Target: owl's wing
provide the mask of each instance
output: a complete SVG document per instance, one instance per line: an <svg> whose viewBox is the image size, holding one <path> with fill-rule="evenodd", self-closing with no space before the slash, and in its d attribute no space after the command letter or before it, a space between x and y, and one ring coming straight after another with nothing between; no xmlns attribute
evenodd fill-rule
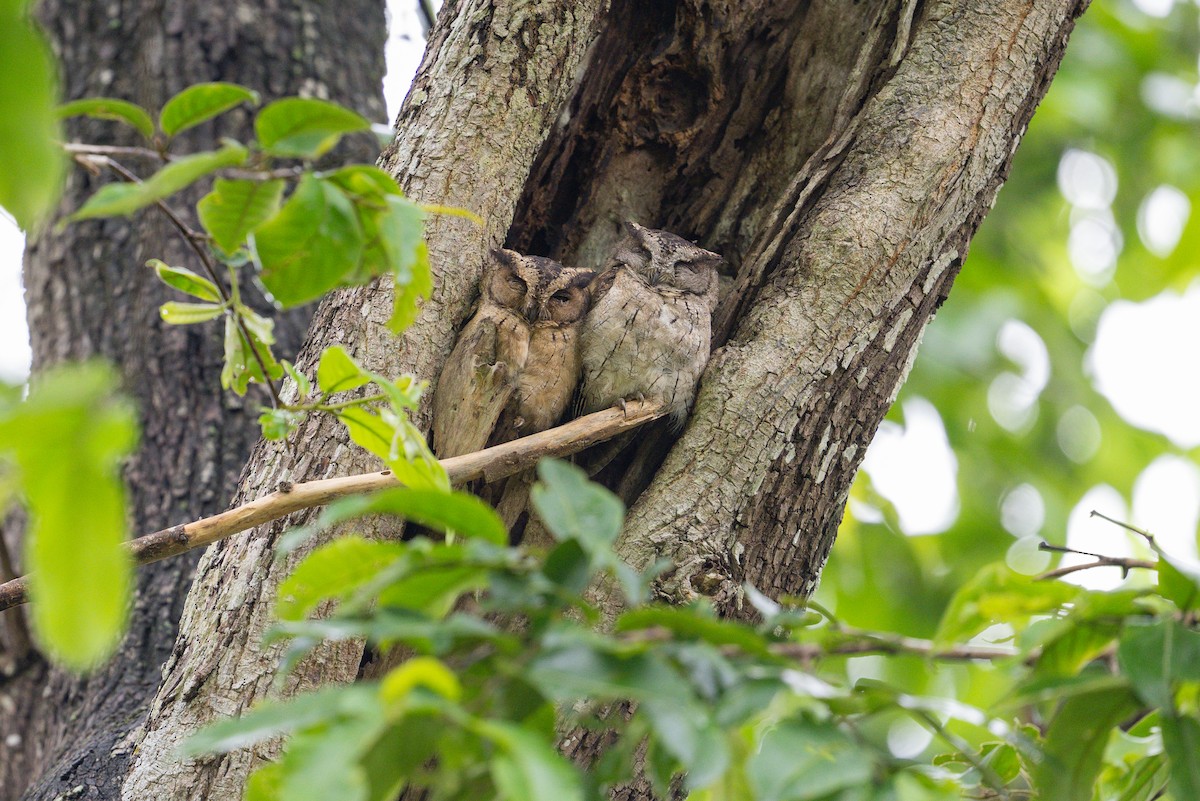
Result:
<svg viewBox="0 0 1200 801"><path fill-rule="evenodd" d="M440 459L478 451L486 447L499 418L512 397L516 383L515 366L506 361L501 336L495 320L476 318L463 332L443 371L437 391L433 427L434 447Z"/></svg>

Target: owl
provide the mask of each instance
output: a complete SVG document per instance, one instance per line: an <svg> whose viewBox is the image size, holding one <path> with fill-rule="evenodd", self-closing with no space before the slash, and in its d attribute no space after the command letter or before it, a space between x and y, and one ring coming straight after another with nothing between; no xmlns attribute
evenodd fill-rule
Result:
<svg viewBox="0 0 1200 801"><path fill-rule="evenodd" d="M719 256L667 231L649 229L626 221L624 237L616 245L606 268L599 272L591 286L591 307L580 332L582 371L581 410L587 414L637 397L664 403L675 429L681 426L691 406L698 380L709 357L712 313L717 299Z"/></svg>
<svg viewBox="0 0 1200 801"><path fill-rule="evenodd" d="M480 303L473 316L461 332L445 366L434 397L433 446L440 459L469 453L554 426L562 417L575 392L579 373L578 328L588 309L588 286L594 275L591 271L569 269L550 259L526 256L504 249L494 249L484 270Z"/></svg>

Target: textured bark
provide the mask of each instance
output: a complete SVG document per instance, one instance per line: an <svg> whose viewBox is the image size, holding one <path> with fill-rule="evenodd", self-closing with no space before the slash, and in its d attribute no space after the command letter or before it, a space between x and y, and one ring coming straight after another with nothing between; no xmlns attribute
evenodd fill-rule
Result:
<svg viewBox="0 0 1200 801"><path fill-rule="evenodd" d="M798 173L742 264L735 285L718 314L719 329L729 337L707 369L691 424L632 511L619 549L634 565L664 554L679 566L661 587L667 597L682 601L700 594L712 597L729 613L736 612L745 580L773 595L807 596L814 590L842 516L847 491L868 444L906 375L924 327L947 295L976 228L993 203L1026 125L1057 68L1074 21L1087 2L1030 3L1023 0L924 3L912 19L910 34L881 50L868 98L848 108L844 123L830 130L829 143Z"/></svg>
<svg viewBox="0 0 1200 801"><path fill-rule="evenodd" d="M444 6L420 71L397 122L398 139L381 160L411 196L422 201L471 208L487 220L483 229L458 218L434 219L426 232L437 289L414 326L399 341L384 328L390 312L390 292L378 286L336 293L320 307L298 364L307 370L322 348L341 343L372 369L391 376L407 372L434 378L452 345L455 328L466 314L486 249L500 243L511 221L534 157L556 121L584 59L605 5L602 0L505 2L468 1ZM291 565L276 563L271 545L294 518L224 542L204 554L184 611L179 635L122 797L130 799L238 798L249 770L266 754L241 752L214 759L182 763L176 756L179 743L204 722L236 713L273 690L280 648L263 648L260 637L270 622L275 588ZM374 458L348 445L338 422L316 418L286 443L259 443L242 481L238 498L255 498L285 480L295 482L374 469ZM362 645L344 643L321 652L288 677L287 693L325 682L354 680L362 658Z"/></svg>
<svg viewBox="0 0 1200 801"><path fill-rule="evenodd" d="M36 371L65 360L102 355L118 364L141 412L142 443L126 468L132 517L139 529L152 530L217 512L227 504L258 432L255 415L262 396L241 399L220 390L221 339L211 326L169 327L160 322L157 307L173 295L142 265L151 256L195 267L188 253L160 215L148 212L132 219L80 223L29 244L24 274ZM350 0L336 4L290 0L269 5L225 0L204 4L139 0L68 2L44 0L40 14L60 59L65 97L115 96L153 107L192 83L214 80L236 81L258 90L266 101L285 94L306 93L336 99L379 121L385 116L381 93L384 14L379 0ZM161 666L169 654L196 559L181 558L142 569L129 632L113 662L82 679L51 668L35 653L0 684L0 797L114 799L127 772L130 751L121 741L143 718L161 678ZM184 149L212 147L219 136L247 136L249 116L238 113L185 134ZM117 124L79 120L69 125L71 138L91 143L136 144ZM299 311L279 318L279 348L284 356L297 351L312 311ZM71 210L96 189L98 178L74 171L62 205ZM351 158L371 159L373 145L363 137ZM153 165L131 162L144 175Z"/></svg>
<svg viewBox="0 0 1200 801"><path fill-rule="evenodd" d="M456 219L436 219L428 234L438 289L416 325L399 342L385 332L389 294L377 287L340 293L321 306L300 362L309 366L322 347L340 343L386 375L409 371L434 381L471 299L484 249L500 241L582 266L595 263L627 216L693 237L729 257L731 271L717 319L718 350L706 372L694 414L678 443L649 438L633 464L650 466L619 547L635 565L665 554L679 566L659 587L673 601L706 594L726 613L738 614L743 580L776 595L811 593L834 538L851 478L914 356L921 333L952 284L973 233L1001 183L1025 125L1058 65L1070 28L1088 0L885 0L849 3L832 0L588 0L464 0L444 8L420 73L398 121L399 138L382 162L419 200L469 207L485 216L482 230ZM260 646L275 588L288 567L272 561L271 546L285 522L214 547L203 559L124 797L235 798L250 767L268 751L184 764L174 761L174 749L198 724L239 711L271 691L278 651ZM277 485L371 468L332 422L315 420L288 442L259 445L240 485L241 498L254 497ZM288 679L285 692L357 676L362 648L341 643L324 650ZM601 736L571 748L584 761L604 742ZM646 798L645 787L623 789L622 798Z"/></svg>

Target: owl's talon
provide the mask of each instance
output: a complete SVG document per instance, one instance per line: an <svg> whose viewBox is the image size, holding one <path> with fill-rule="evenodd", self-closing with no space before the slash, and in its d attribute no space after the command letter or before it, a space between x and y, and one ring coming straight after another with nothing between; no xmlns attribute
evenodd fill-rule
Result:
<svg viewBox="0 0 1200 801"><path fill-rule="evenodd" d="M627 403L626 399L622 397L618 399L617 405L621 408L623 417L628 420Z"/></svg>

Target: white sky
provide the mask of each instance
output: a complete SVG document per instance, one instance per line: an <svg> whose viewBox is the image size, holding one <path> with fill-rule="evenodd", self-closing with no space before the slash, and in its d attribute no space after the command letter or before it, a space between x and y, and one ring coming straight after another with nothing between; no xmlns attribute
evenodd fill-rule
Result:
<svg viewBox="0 0 1200 801"><path fill-rule="evenodd" d="M1141 304L1117 301L1103 313L1088 361L1098 388L1129 423L1164 434L1181 449L1200 445L1200 372L1177 363L1178 351L1162 344L1200 342L1200 284L1199 280L1185 294L1166 293ZM911 534L938 532L952 524L958 512L957 465L935 408L922 398L909 398L904 407L906 426L885 422L863 463L878 491L896 505L904 531ZM1068 541L1072 547L1114 555L1132 552L1133 542L1109 523L1088 516L1092 508L1152 530L1169 552L1195 559L1197 519L1200 515L1200 472L1189 459L1165 455L1146 468L1135 488L1132 511L1112 487L1093 487L1079 502L1068 525ZM1108 282L1123 245L1109 208L1118 190L1118 177L1112 165L1096 154L1074 149L1065 153L1059 167L1059 187L1071 207L1070 261L1082 284L1100 287ZM989 409L1000 424L1016 432L1031 422L1029 412L1049 377L1049 356L1039 335L1021 321L1012 320L1001 329L995 346L1021 369L998 376L988 390ZM20 278L23 237L9 216L0 213L0 380L19 383L28 375L30 356ZM423 45L415 0L389 0L390 28L386 54L389 71L383 83L391 123L420 61ZM1009 562L1035 572L1046 558L1035 550L1044 520L1044 504L1034 487L1022 484L1001 501L1002 524L1015 536ZM1162 186L1144 198L1138 220L1139 235L1148 249L1163 256L1173 251L1191 211L1185 196L1174 187ZM1090 412L1077 406L1059 421L1059 443L1070 458L1086 462L1100 445L1100 433ZM1091 570L1074 575L1091 586L1114 586L1120 578L1116 571ZM1134 0L1142 11L1158 16L1169 12L1174 0Z"/></svg>

